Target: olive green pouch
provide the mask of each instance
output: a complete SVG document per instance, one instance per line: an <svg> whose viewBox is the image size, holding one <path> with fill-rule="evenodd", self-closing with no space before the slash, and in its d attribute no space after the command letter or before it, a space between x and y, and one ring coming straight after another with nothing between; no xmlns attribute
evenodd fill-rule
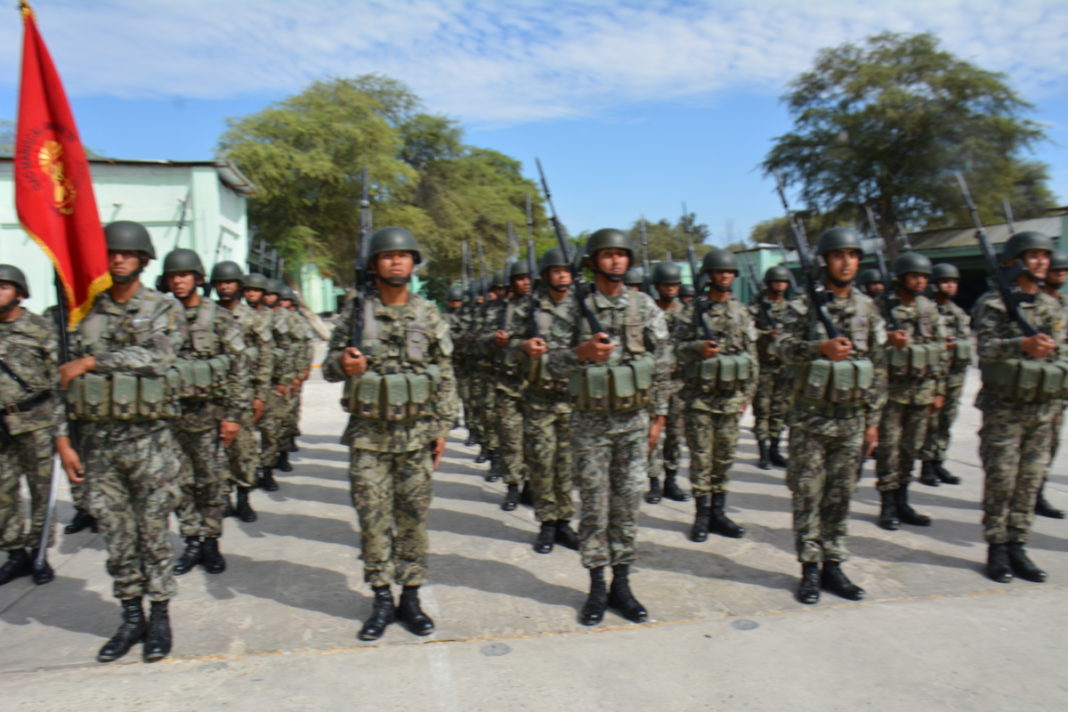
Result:
<svg viewBox="0 0 1068 712"><path fill-rule="evenodd" d="M892 347L888 347L887 352L887 363L889 375L894 376L902 376L907 374L909 370L909 361L910 353L908 348L902 349Z"/></svg>
<svg viewBox="0 0 1068 712"><path fill-rule="evenodd" d="M212 367L209 360L200 359L192 362L192 372L194 397L199 398L205 398L211 396L213 381Z"/></svg>
<svg viewBox="0 0 1068 712"><path fill-rule="evenodd" d="M997 391L995 395L1006 397L1012 396L1021 361L1017 359L1011 359L1005 361L983 364L981 368L982 382L985 387Z"/></svg>
<svg viewBox="0 0 1068 712"><path fill-rule="evenodd" d="M1040 400L1046 401L1060 397L1064 384L1064 372L1060 366L1054 362L1041 363L1042 371L1042 381L1040 389Z"/></svg>
<svg viewBox="0 0 1068 712"><path fill-rule="evenodd" d="M107 376L94 373L86 373L74 380L68 394L68 401L71 405L77 419L89 421L95 421L109 418L111 414L111 384Z"/></svg>
<svg viewBox="0 0 1068 712"><path fill-rule="evenodd" d="M909 365L909 375L914 376L922 376L928 372L930 364L928 362L928 349L926 344L910 344L904 350L907 352Z"/></svg>
<svg viewBox="0 0 1068 712"><path fill-rule="evenodd" d="M177 417L180 413L180 409L178 395L181 389L181 375L176 368L170 368L164 375L166 391L165 412L167 417Z"/></svg>
<svg viewBox="0 0 1068 712"><path fill-rule="evenodd" d="M652 387L653 379L653 373L655 365L654 361L649 358L641 358L630 362L630 366L634 373L635 387L639 392L648 390Z"/></svg>
<svg viewBox="0 0 1068 712"><path fill-rule="evenodd" d="M569 390L574 398L576 408L584 410L606 411L609 407L610 388L609 383L609 366L589 366L576 373L569 382Z"/></svg>
<svg viewBox="0 0 1068 712"><path fill-rule="evenodd" d="M856 382L856 371L853 361L841 361L831 362L831 370L829 398L832 403L843 403L852 401L853 392Z"/></svg>
<svg viewBox="0 0 1068 712"><path fill-rule="evenodd" d="M191 398L196 395L194 369L194 361L186 359L178 359L175 365L175 369L180 377L180 388L177 392L178 398Z"/></svg>
<svg viewBox="0 0 1068 712"><path fill-rule="evenodd" d="M380 418L380 406L382 379L381 375L372 371L367 371L358 378L350 379L352 400L350 402L350 412L360 417L375 419Z"/></svg>
<svg viewBox="0 0 1068 712"><path fill-rule="evenodd" d="M1026 402L1034 402L1039 396L1043 371L1043 363L1029 360L1021 360L1016 387L1016 398Z"/></svg>
<svg viewBox="0 0 1068 712"><path fill-rule="evenodd" d="M166 409L167 393L166 380L165 376L142 376L137 379L139 384L138 415L143 418L150 419L159 419L167 416Z"/></svg>
<svg viewBox="0 0 1068 712"><path fill-rule="evenodd" d="M629 365L609 366L610 380L610 405L612 410L628 410L634 408L637 404L637 391L634 374Z"/></svg>
<svg viewBox="0 0 1068 712"><path fill-rule="evenodd" d="M227 355L219 355L209 360L212 373L212 391L214 395L219 395L225 387L226 382L228 378L231 365L231 358Z"/></svg>
<svg viewBox="0 0 1068 712"><path fill-rule="evenodd" d="M871 388L874 383L874 367L872 361L865 359L852 362L855 368L856 388L861 392L865 391Z"/></svg>
<svg viewBox="0 0 1068 712"><path fill-rule="evenodd" d="M114 419L122 421L132 420L138 417L137 407L139 392L138 377L122 373L116 373L112 375L111 386L111 414Z"/></svg>
<svg viewBox="0 0 1068 712"><path fill-rule="evenodd" d="M963 340L955 342L953 358L956 363L970 363L972 356L972 343L967 340Z"/></svg>
<svg viewBox="0 0 1068 712"><path fill-rule="evenodd" d="M718 382L718 387L722 389L729 389L733 388L735 383L738 379L738 364L737 357L733 355L722 355L717 358L719 363Z"/></svg>
<svg viewBox="0 0 1068 712"><path fill-rule="evenodd" d="M825 359L816 359L808 364L808 371L803 386L803 395L808 398L814 400L824 400L828 384L831 378L832 366L832 362Z"/></svg>
<svg viewBox="0 0 1068 712"><path fill-rule="evenodd" d="M737 364L736 369L736 374L738 382L743 382L749 379L751 374L751 359L748 353L743 353L735 356Z"/></svg>
<svg viewBox="0 0 1068 712"><path fill-rule="evenodd" d="M406 374L409 396L409 417L417 417L429 415L429 406L431 395L431 378L424 374L418 374L411 373Z"/></svg>
<svg viewBox="0 0 1068 712"><path fill-rule="evenodd" d="M394 422L406 420L408 416L409 391L407 378L405 374L397 373L395 374L388 374L383 377L383 415L385 420Z"/></svg>

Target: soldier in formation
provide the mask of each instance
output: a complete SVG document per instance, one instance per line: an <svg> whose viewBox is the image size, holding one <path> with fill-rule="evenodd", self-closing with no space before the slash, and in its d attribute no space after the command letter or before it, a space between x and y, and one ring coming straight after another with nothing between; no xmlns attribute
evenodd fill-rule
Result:
<svg viewBox="0 0 1068 712"><path fill-rule="evenodd" d="M759 373L753 402L754 432L757 442L759 455L758 468L767 470L772 466L785 468L788 464L780 450L780 441L785 425L785 417L789 404L789 399L782 396L790 387L790 377L778 353L777 342L782 325L792 322L796 316L795 308L786 297L791 278L789 270L782 266L768 268L764 276L764 291L756 295L750 309L758 334L757 343Z"/></svg>
<svg viewBox="0 0 1068 712"><path fill-rule="evenodd" d="M1057 300L1060 305L1067 325L1068 323L1068 299L1060 292L1068 279L1068 254L1055 249L1051 255L1049 271L1042 287L1047 294ZM1057 519L1063 519L1067 516L1064 511L1053 506L1045 497L1045 488L1049 475L1049 468L1036 497L1035 513L1040 516ZM1059 408L1055 416L1053 424L1050 463L1055 458L1059 449L1060 434L1065 408L1068 403L1065 399L1061 399Z"/></svg>

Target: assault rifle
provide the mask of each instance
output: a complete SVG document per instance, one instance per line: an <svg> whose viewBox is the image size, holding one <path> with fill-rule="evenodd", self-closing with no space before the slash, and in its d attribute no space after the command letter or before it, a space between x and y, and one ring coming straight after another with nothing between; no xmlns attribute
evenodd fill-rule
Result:
<svg viewBox="0 0 1068 712"><path fill-rule="evenodd" d="M364 302L370 289L368 258L369 245L373 219L369 197L369 172L365 166L362 173L362 180L361 197L359 203L359 213L360 223L357 249L354 261L354 283L355 293L354 297L353 330L350 342L351 347L359 349L361 345L364 328Z"/></svg>
<svg viewBox="0 0 1068 712"><path fill-rule="evenodd" d="M525 212L527 232L526 245L526 259L531 282L529 298L528 297L530 312L529 317L531 338L539 338L540 336L536 318L537 300L535 289L537 274L537 268L534 244L533 217L531 195L527 192L525 202Z"/></svg>
<svg viewBox="0 0 1068 712"><path fill-rule="evenodd" d="M1016 232L1014 224L1014 217L1012 207L1010 202L1007 198L1003 200L1003 211L1007 226L1009 230L1010 236L1015 234Z"/></svg>
<svg viewBox="0 0 1068 712"><path fill-rule="evenodd" d="M503 273L506 283L506 292L502 302L498 316L498 330L505 331L507 326L508 304L508 298L507 294L510 287L510 274L512 265L518 260L517 238L514 232L512 221L507 221L507 248L508 252L504 264ZM533 279L533 273L529 276Z"/></svg>
<svg viewBox="0 0 1068 712"><path fill-rule="evenodd" d="M883 239L878 230L873 211L869 205L865 205L865 211L872 236L872 242L877 264L885 289L879 301L886 321L891 330L896 331L900 330L901 326L894 313L895 300L891 297L891 288L892 284L883 249Z"/></svg>
<svg viewBox="0 0 1068 712"><path fill-rule="evenodd" d="M778 330L777 321L772 314L769 306L767 302L763 297L761 283L758 272L755 265L748 260L742 260L746 266L750 280L751 280L758 305L765 322L771 330Z"/></svg>
<svg viewBox="0 0 1068 712"><path fill-rule="evenodd" d="M643 216L641 217L639 230L643 276L642 285L643 291L647 294L652 294L651 271L649 261L647 227Z"/></svg>
<svg viewBox="0 0 1068 712"><path fill-rule="evenodd" d="M692 244L687 244L687 255L690 267L691 275L691 281L695 292L693 308L694 308L694 319L701 325L703 337L705 341L716 341L716 340L704 316L707 307L703 292L700 287L699 282L697 262L695 252Z"/></svg>

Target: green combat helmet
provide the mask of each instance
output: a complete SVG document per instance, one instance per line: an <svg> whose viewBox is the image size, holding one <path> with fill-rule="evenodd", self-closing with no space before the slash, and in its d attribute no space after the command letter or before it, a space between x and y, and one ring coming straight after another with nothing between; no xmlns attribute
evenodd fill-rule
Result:
<svg viewBox="0 0 1068 712"><path fill-rule="evenodd" d="M929 258L917 252L910 251L899 255L894 261L893 266L894 276L899 277L909 273L916 273L930 276L932 273L932 264Z"/></svg>
<svg viewBox="0 0 1068 712"><path fill-rule="evenodd" d="M24 273L18 267L8 264L0 264L0 281L9 282L15 285L16 288L23 298L28 298L30 293Z"/></svg>
<svg viewBox="0 0 1068 712"><path fill-rule="evenodd" d="M530 272L526 262L526 260L517 260L512 262L508 270L509 280L522 276L529 276Z"/></svg>
<svg viewBox="0 0 1068 712"><path fill-rule="evenodd" d="M626 251L632 264L634 260L634 253L630 241L622 231L612 228L602 228L593 233L586 244L586 253L590 258L594 257L597 252L604 249L621 249Z"/></svg>
<svg viewBox="0 0 1068 712"><path fill-rule="evenodd" d="M570 267L569 263L565 260L562 250L558 247L553 247L545 252L540 258L538 267L539 273L543 273L550 268L555 266Z"/></svg>
<svg viewBox="0 0 1068 712"><path fill-rule="evenodd" d="M447 291L445 299L450 302L455 301L463 301L464 295L462 287L458 285L451 285Z"/></svg>
<svg viewBox="0 0 1068 712"><path fill-rule="evenodd" d="M883 283L883 278L879 270L875 268L868 268L862 271L861 271L857 278L857 282L861 287L876 283Z"/></svg>
<svg viewBox="0 0 1068 712"><path fill-rule="evenodd" d="M669 285L681 283L681 270L677 263L671 262L659 262L653 266L652 273L652 280L654 284L665 284Z"/></svg>
<svg viewBox="0 0 1068 712"><path fill-rule="evenodd" d="M630 267L625 273L623 279L624 284L629 285L641 285L644 281L644 273L641 267Z"/></svg>
<svg viewBox="0 0 1068 712"><path fill-rule="evenodd" d="M695 290L693 284L682 284L679 293L679 297L695 297Z"/></svg>
<svg viewBox="0 0 1068 712"><path fill-rule="evenodd" d="M817 253L822 256L831 251L843 249L855 249L863 255L863 248L859 237L855 231L850 228L837 227L826 230L822 233L818 239L817 244Z"/></svg>
<svg viewBox="0 0 1068 712"><path fill-rule="evenodd" d="M146 255L151 259L156 259L155 251L149 234L146 228L139 223L131 221L115 221L104 227L107 250L137 251Z"/></svg>
<svg viewBox="0 0 1068 712"><path fill-rule="evenodd" d="M1026 231L1014 234L1005 244L1001 254L1002 261L1017 258L1023 252L1030 249L1043 250L1051 253L1055 250L1052 240L1044 234L1036 231Z"/></svg>
<svg viewBox="0 0 1068 712"><path fill-rule="evenodd" d="M282 285L282 286L278 293L281 300L288 300L292 302L296 302L296 294L294 290L287 285Z"/></svg>
<svg viewBox="0 0 1068 712"><path fill-rule="evenodd" d="M372 260L379 254L398 251L407 251L413 254L415 264L420 264L422 260L420 251L414 235L407 229L399 227L384 227L372 234L369 245L368 256Z"/></svg>
<svg viewBox="0 0 1068 712"><path fill-rule="evenodd" d="M262 273L251 273L244 279L243 287L247 289L255 289L267 291L268 286L268 280Z"/></svg>
<svg viewBox="0 0 1068 712"><path fill-rule="evenodd" d="M202 262L196 252L190 249L182 248L177 248L168 253L163 260L163 274L179 272L191 272L196 274L202 278L206 275Z"/></svg>
<svg viewBox="0 0 1068 712"><path fill-rule="evenodd" d="M787 268L781 265L777 265L769 268L765 273L764 278L764 282L765 284L778 281L791 282L791 273Z"/></svg>
<svg viewBox="0 0 1068 712"><path fill-rule="evenodd" d="M1068 269L1068 254L1058 250L1054 250L1051 255L1050 270L1061 270Z"/></svg>
<svg viewBox="0 0 1068 712"><path fill-rule="evenodd" d="M268 279L265 291L265 294L270 294L281 295L281 291L284 287L283 283L276 279Z"/></svg>
<svg viewBox="0 0 1068 712"><path fill-rule="evenodd" d="M943 279L960 279L960 273L958 269L955 265L948 263L938 263L933 266L931 274L932 280L936 282Z"/></svg>
<svg viewBox="0 0 1068 712"><path fill-rule="evenodd" d="M493 272L490 278L490 288L504 289L508 286L507 269L508 268Z"/></svg>
<svg viewBox="0 0 1068 712"><path fill-rule="evenodd" d="M244 272L236 262L230 261L224 261L214 265L210 277L210 282L236 281L243 284L246 280Z"/></svg>
<svg viewBox="0 0 1068 712"><path fill-rule="evenodd" d="M737 262L733 253L728 250L718 248L714 248L705 254L702 261L701 270L704 273L709 273L713 271L729 271L738 274Z"/></svg>

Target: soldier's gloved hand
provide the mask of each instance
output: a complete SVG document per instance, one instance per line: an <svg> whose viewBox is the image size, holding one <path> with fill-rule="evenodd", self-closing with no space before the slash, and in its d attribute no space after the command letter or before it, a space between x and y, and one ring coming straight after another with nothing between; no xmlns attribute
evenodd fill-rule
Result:
<svg viewBox="0 0 1068 712"><path fill-rule="evenodd" d="M252 402L253 421L257 423L259 422L263 415L265 407L265 402L255 397Z"/></svg>
<svg viewBox="0 0 1068 712"><path fill-rule="evenodd" d="M534 337L524 342L523 349L526 354L532 359L540 359L547 351L547 344L541 337Z"/></svg>
<svg viewBox="0 0 1068 712"><path fill-rule="evenodd" d="M703 359L709 359L718 357L720 350L716 341L703 341L701 348L701 355Z"/></svg>
<svg viewBox="0 0 1068 712"><path fill-rule="evenodd" d="M1044 358L1052 354L1056 346L1055 342L1048 334L1040 333L1033 336L1023 338L1021 344L1021 350L1026 354L1035 358Z"/></svg>
<svg viewBox="0 0 1068 712"><path fill-rule="evenodd" d="M348 376L356 376L361 375L366 372L368 367L366 358L359 350L354 347L348 347L340 354L340 365L343 372Z"/></svg>
<svg viewBox="0 0 1068 712"><path fill-rule="evenodd" d="M497 330L494 335L494 345L498 348L503 348L507 347L509 337L508 333L502 330Z"/></svg>
<svg viewBox="0 0 1068 712"><path fill-rule="evenodd" d="M660 415L652 418L649 429L648 436L648 451L652 452L655 447L664 428L666 423L666 416Z"/></svg>
<svg viewBox="0 0 1068 712"><path fill-rule="evenodd" d="M84 482L84 467L78 454L71 445L68 437L64 436L55 438L56 450L60 458L61 465L70 481L76 483Z"/></svg>
<svg viewBox="0 0 1068 712"><path fill-rule="evenodd" d="M580 343L576 350L576 354L581 361L591 361L599 363L607 361L611 355L614 347L608 339L608 333L600 332L592 336L590 340Z"/></svg>
<svg viewBox="0 0 1068 712"><path fill-rule="evenodd" d="M229 447L234 440L240 429L240 424L234 421L222 419L219 426L219 436L224 447Z"/></svg>
<svg viewBox="0 0 1068 712"><path fill-rule="evenodd" d="M76 359L60 365L59 368L61 388L66 389L70 382L77 377L95 369L95 357L91 356Z"/></svg>
<svg viewBox="0 0 1068 712"><path fill-rule="evenodd" d="M887 334L888 341L891 346L895 348L904 348L909 345L910 341L909 334L904 330L895 330L893 331L888 331Z"/></svg>
<svg viewBox="0 0 1068 712"><path fill-rule="evenodd" d="M433 469L436 470L439 466L443 455L445 451L445 438L439 437L432 443Z"/></svg>
<svg viewBox="0 0 1068 712"><path fill-rule="evenodd" d="M864 435L865 458L870 457L875 450L878 444L878 426L872 426L867 428L866 429Z"/></svg>
<svg viewBox="0 0 1068 712"><path fill-rule="evenodd" d="M841 361L847 359L852 349L852 345L850 341L847 337L841 336L832 339L828 339L820 342L820 354L832 361Z"/></svg>

